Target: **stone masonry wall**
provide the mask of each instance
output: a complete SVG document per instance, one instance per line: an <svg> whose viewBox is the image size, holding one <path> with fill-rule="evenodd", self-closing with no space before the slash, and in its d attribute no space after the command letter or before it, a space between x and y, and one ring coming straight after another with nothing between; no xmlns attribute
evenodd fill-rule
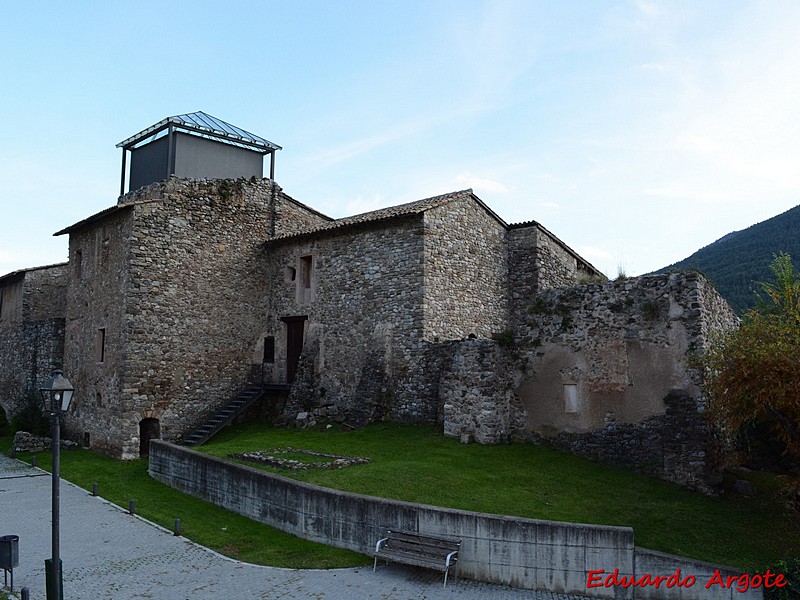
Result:
<svg viewBox="0 0 800 600"><path fill-rule="evenodd" d="M267 259L273 267L269 279L276 283L269 311L273 325L264 335L275 339L275 363L270 372L281 382L286 372L286 326L280 319L295 316L307 316L303 353L286 411L287 415L306 414L313 418L340 418L359 424L383 418L415 422L435 422L441 410L439 380L451 357L445 350L446 341L474 336L487 337L504 329L507 316L505 227L472 198L461 198L423 212L342 231L336 230L272 244ZM313 264L313 276L307 291L299 290L303 256Z"/></svg>
<svg viewBox="0 0 800 600"><path fill-rule="evenodd" d="M64 349L64 309L66 289L65 267L61 264L50 267L29 270L13 281L4 286L4 317L0 322L0 361L2 365L0 372L0 403L9 418L22 409L28 396L32 393L38 400L38 388L51 373L53 369L62 368ZM5 294L11 287L14 294ZM13 301L6 306L6 299Z"/></svg>
<svg viewBox="0 0 800 600"><path fill-rule="evenodd" d="M450 344L447 353L451 358L443 371L440 383L440 401L442 405L442 418L445 436L458 438L463 443L477 442L483 444L494 444L509 441L517 431L524 429L525 421L524 410L514 392L521 374L516 364L517 359L512 350L499 344L495 340L477 339L469 339Z"/></svg>
<svg viewBox="0 0 800 600"><path fill-rule="evenodd" d="M124 459L139 456L139 422L146 418L159 419L162 437L172 438L199 424L208 413L232 397L248 378L263 316L257 309L266 288L265 274L257 260L264 242L276 231L296 227L300 219L325 219L311 211L307 214L268 180L188 180L175 178L145 187L121 198L119 204L124 209L72 235L71 244L84 258L106 252L108 268L93 269L87 262L82 277L93 282L77 290L69 305L76 332L68 357L78 368L85 404L68 424L77 433L90 433L93 446ZM105 326L106 356L102 364L86 349L97 347L89 340ZM275 210L275 206L286 204L286 211Z"/></svg>
<svg viewBox="0 0 800 600"><path fill-rule="evenodd" d="M42 320L35 323L26 323L12 329L0 329L0 358L3 367L0 371L0 403L9 419L23 408L30 394L37 400L39 396L38 388L51 373L53 369L62 368L63 364L64 318Z"/></svg>
<svg viewBox="0 0 800 600"><path fill-rule="evenodd" d="M528 225L511 227L508 232L509 280L511 299L517 302L523 302L542 291L574 285L577 281L578 270L576 258L536 223Z"/></svg>
<svg viewBox="0 0 800 600"><path fill-rule="evenodd" d="M714 462L706 456L707 448L704 419L705 401L701 394L702 374L688 362L692 354L702 351L712 330L736 326L736 316L705 278L695 272L635 278L548 292L537 297L528 309L527 323L518 330L521 345L537 347L530 363L534 373L517 390L527 411L527 429L575 453L648 472L686 486L704 489L707 467ZM567 399L568 386L574 386L574 407ZM651 449L662 448L654 463ZM702 423L702 432L686 423Z"/></svg>
<svg viewBox="0 0 800 600"><path fill-rule="evenodd" d="M508 314L507 291L508 270L505 227L476 202L469 198L463 198L424 212L425 241L424 254L425 286L424 306L425 316L425 340L433 342L465 338L471 334L480 337L489 337L505 328Z"/></svg>
<svg viewBox="0 0 800 600"><path fill-rule="evenodd" d="M514 355L514 368L504 367L505 358L483 351L484 362L473 360L454 361L443 386L445 431L456 438L477 433L483 439L501 439L507 435L551 443L583 456L646 472L691 487L707 490L704 478L713 461L708 455L708 434L703 417L705 402L699 390L703 375L688 364L689 355L705 348L711 331L737 326L735 314L701 275L692 273L653 276L549 291L533 297L513 336L498 339L506 346L506 355ZM497 431L472 425L478 409L489 411L486 415L508 415L488 420L497 424ZM493 395L481 389L480 382L504 373L508 375ZM478 382L473 387L460 390L457 381ZM513 400L506 390L509 383L514 389Z"/></svg>
<svg viewBox="0 0 800 600"><path fill-rule="evenodd" d="M287 324L281 318L306 316L303 351L286 411L289 415L306 412L359 424L386 417L434 421L436 417L435 405L431 401L435 390L426 389L421 377L426 351L423 335L422 292L423 223L420 215L411 215L401 219L361 227L356 230L333 230L311 237L289 238L268 245L264 259L266 276L269 286L268 304L261 309L268 315L261 335L273 337L275 346L275 364L270 366L274 381L286 382ZM303 256L312 267L307 290L302 276Z"/></svg>
<svg viewBox="0 0 800 600"><path fill-rule="evenodd" d="M71 233L69 245L69 268L70 284L68 289L64 373L76 389L70 412L65 419L64 436L83 442L88 433L90 446L118 457L122 455L123 440L134 434L138 421L132 424L131 408L121 406L120 398L127 361L125 350L128 328L127 311L130 274L127 261L130 254L133 207L115 212L93 226Z"/></svg>

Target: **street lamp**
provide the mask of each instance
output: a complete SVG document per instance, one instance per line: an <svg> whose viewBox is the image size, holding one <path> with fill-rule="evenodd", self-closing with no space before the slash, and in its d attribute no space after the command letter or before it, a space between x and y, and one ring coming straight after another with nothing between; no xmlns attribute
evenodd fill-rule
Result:
<svg viewBox="0 0 800 600"><path fill-rule="evenodd" d="M60 560L59 527L60 500L59 495L60 473L60 428L62 415L68 410L74 393L74 389L69 381L64 378L61 370L54 370L52 375L48 378L40 389L42 399L43 409L50 412L52 463L52 541L51 576L47 590L47 600L63 600L63 592L61 584Z"/></svg>

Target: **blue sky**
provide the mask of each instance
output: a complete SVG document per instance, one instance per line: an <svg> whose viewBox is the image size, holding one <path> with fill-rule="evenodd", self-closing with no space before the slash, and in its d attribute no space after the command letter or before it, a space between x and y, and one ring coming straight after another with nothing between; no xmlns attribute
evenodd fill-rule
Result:
<svg viewBox="0 0 800 600"><path fill-rule="evenodd" d="M733 230L767 219L800 203L800 3L725 1L404 1L115 2L4 2L0 31L0 104L3 122L0 144L0 273L67 260L67 239L50 234L116 203L121 155L115 144L167 116L201 110L282 145L276 161L276 179L289 195L331 216L340 217L469 187L508 222L539 221L608 275L639 275L675 262Z"/></svg>

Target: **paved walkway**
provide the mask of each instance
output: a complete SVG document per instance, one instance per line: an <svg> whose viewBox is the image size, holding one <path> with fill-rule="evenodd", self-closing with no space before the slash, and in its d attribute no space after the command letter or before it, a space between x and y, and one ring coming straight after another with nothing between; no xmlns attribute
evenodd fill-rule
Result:
<svg viewBox="0 0 800 600"><path fill-rule="evenodd" d="M440 574L393 565L381 566L375 574L370 567L326 570L294 570L253 565L226 558L139 517L135 516L62 480L61 489L61 555L64 567L64 597L69 600L128 599L175 600L270 599L358 600L362 599L415 600L456 598L462 600L581 600L574 596L517 589L462 579L442 589ZM45 596L44 560L50 556L51 534L51 479L50 474L0 454L0 535L19 535L20 565L14 571L15 592L29 587L31 600L43 600Z"/></svg>

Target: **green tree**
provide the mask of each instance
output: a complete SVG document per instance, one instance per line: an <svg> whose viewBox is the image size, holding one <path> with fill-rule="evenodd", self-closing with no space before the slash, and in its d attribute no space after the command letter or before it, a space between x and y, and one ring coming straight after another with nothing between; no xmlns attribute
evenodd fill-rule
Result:
<svg viewBox="0 0 800 600"><path fill-rule="evenodd" d="M775 282L760 283L760 287L766 298L761 297L758 308L745 312L740 328L723 336L702 358L707 373L706 392L710 399L710 416L730 431L740 431L744 428L767 425L770 431L781 441L790 460L795 466L800 465L800 279L788 254L782 253L775 256L770 268L775 277Z"/></svg>

